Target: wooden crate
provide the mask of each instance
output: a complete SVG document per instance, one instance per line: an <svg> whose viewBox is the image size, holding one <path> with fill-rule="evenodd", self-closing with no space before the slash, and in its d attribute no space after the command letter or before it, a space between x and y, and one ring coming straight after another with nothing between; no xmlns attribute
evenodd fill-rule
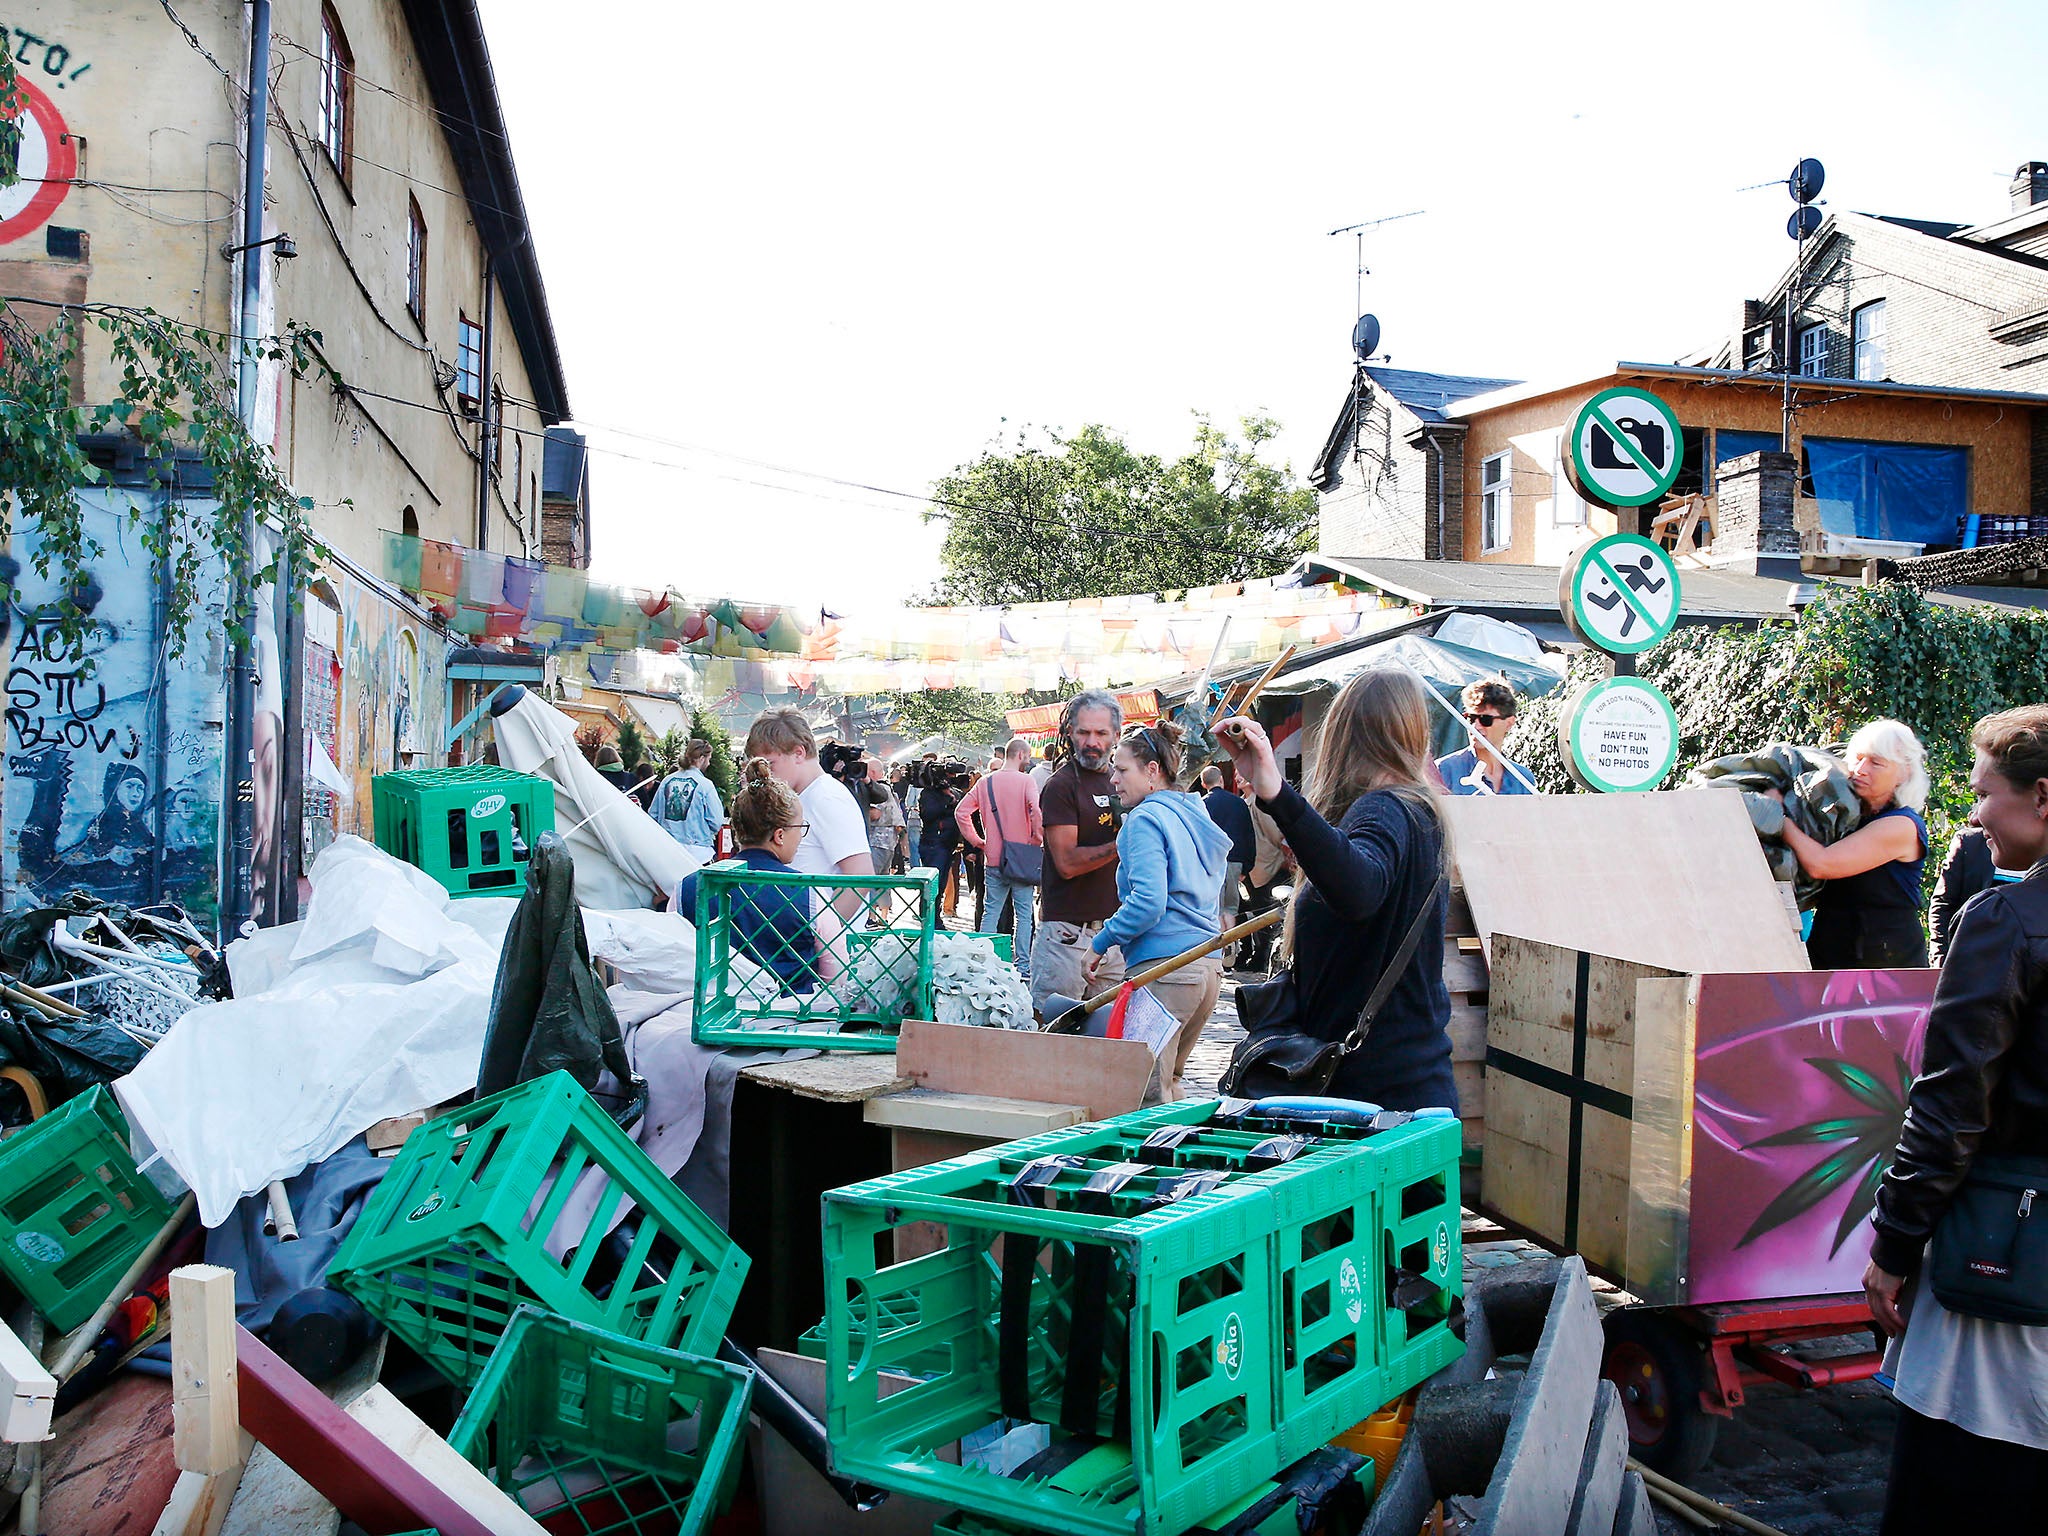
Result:
<svg viewBox="0 0 2048 1536"><path fill-rule="evenodd" d="M1610 1274L1640 1299L1658 1304L1708 1304L1854 1292L1866 1258L1870 1180L1892 1144L1939 972L1914 970L1686 974L1496 933L1489 1005L1483 1210ZM1893 1117L1813 1201L1796 1197L1810 1174L1848 1144L1800 1135L1820 1122L1884 1114Z"/></svg>

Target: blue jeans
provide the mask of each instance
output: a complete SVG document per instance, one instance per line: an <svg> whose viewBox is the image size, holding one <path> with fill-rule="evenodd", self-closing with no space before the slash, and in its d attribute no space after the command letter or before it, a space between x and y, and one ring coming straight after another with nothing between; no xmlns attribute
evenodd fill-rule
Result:
<svg viewBox="0 0 2048 1536"><path fill-rule="evenodd" d="M997 931L1005 900L1012 902L1015 911L1013 949L1020 976L1029 979L1036 889L1033 885L1008 880L996 867L990 866L985 873L985 898L980 932L993 934Z"/></svg>

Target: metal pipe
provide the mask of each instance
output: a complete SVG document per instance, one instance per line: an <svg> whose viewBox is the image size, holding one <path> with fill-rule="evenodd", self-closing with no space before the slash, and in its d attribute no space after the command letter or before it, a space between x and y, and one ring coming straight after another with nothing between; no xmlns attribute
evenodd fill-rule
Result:
<svg viewBox="0 0 2048 1536"><path fill-rule="evenodd" d="M221 901L223 942L233 939L253 917L255 656L252 635L244 624L234 638L229 690L225 770L228 781L228 865ZM252 0L242 235L243 245L253 247L261 241L266 160L271 0ZM252 248L241 251L242 275L238 322L237 415L253 438L258 386L256 330L262 287L261 252ZM253 625L256 522L252 507L242 516L240 560L230 574L234 603Z"/></svg>
<svg viewBox="0 0 2048 1536"><path fill-rule="evenodd" d="M479 369L479 426L477 442L476 517L475 548L487 551L489 544L491 475L495 436L493 372L494 364L494 261L486 248L483 270L483 312L481 326Z"/></svg>

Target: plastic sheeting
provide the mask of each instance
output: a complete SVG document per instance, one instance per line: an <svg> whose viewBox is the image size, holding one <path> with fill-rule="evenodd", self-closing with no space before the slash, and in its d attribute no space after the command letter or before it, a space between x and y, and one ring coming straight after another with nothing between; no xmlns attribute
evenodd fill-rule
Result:
<svg viewBox="0 0 2048 1536"><path fill-rule="evenodd" d="M555 829L568 845L575 864L577 901L584 907L609 911L650 907L657 895L665 898L701 861L682 847L631 798L600 776L575 745L575 721L522 688L510 708L494 716L494 731L501 765L541 776L555 785Z"/></svg>
<svg viewBox="0 0 2048 1536"><path fill-rule="evenodd" d="M1830 439L1807 437L1804 446L1822 527L1829 534L1951 546L1958 541L1959 523L1968 510L1969 452L1967 448Z"/></svg>
<svg viewBox="0 0 2048 1536"><path fill-rule="evenodd" d="M471 1088L476 1080L500 948L517 902L503 898L451 900L434 881L358 838L342 837L320 854L311 871L313 894L304 920L236 942L227 953L238 996L188 1012L132 1073L113 1084L146 1161L159 1156L195 1191L202 1220L211 1228L226 1219L238 1200L329 1156L378 1121L437 1104ZM655 926L689 935L682 919L631 912L586 915L593 955L620 958L646 981L688 993L688 940L658 941Z"/></svg>

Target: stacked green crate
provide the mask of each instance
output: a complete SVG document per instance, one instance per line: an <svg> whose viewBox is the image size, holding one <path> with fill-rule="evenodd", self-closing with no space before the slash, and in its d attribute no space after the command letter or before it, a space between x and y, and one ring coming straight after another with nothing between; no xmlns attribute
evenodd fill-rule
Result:
<svg viewBox="0 0 2048 1536"><path fill-rule="evenodd" d="M697 890L693 1039L706 1045L892 1052L904 1018L931 1018L933 957L939 890L938 872L918 869L905 876L819 876L753 870L738 861L721 861L699 871ZM841 908L827 918L828 904Z"/></svg>
<svg viewBox="0 0 2048 1536"><path fill-rule="evenodd" d="M489 764L377 774L372 781L373 830L377 846L424 871L454 896L518 896L524 893L532 845L554 826L554 786L546 780Z"/></svg>
<svg viewBox="0 0 2048 1536"><path fill-rule="evenodd" d="M329 1276L454 1384L472 1386L518 1309L530 1305L652 1345L716 1355L749 1265L748 1256L688 1199L567 1073L555 1072L443 1115L411 1132L329 1267ZM580 1186L594 1202L587 1228L556 1233L568 1203ZM607 1259L605 1233L629 1216L631 1237Z"/></svg>
<svg viewBox="0 0 2048 1536"><path fill-rule="evenodd" d="M1172 1104L830 1192L826 1198L828 1432L840 1472L1000 1520L1067 1532L1183 1531L1455 1358L1462 1348L1449 1323L1459 1283L1455 1120L1386 1115L1372 1125L1266 1120L1248 1105L1212 1102ZM1103 1441L1127 1447L1125 1460L1086 1491L941 1460L941 1447L1003 1423L1041 1423L1080 1447ZM891 1228L918 1219L946 1225L949 1246L901 1265L877 1263ZM927 1375L919 1385L881 1399L881 1371Z"/></svg>

